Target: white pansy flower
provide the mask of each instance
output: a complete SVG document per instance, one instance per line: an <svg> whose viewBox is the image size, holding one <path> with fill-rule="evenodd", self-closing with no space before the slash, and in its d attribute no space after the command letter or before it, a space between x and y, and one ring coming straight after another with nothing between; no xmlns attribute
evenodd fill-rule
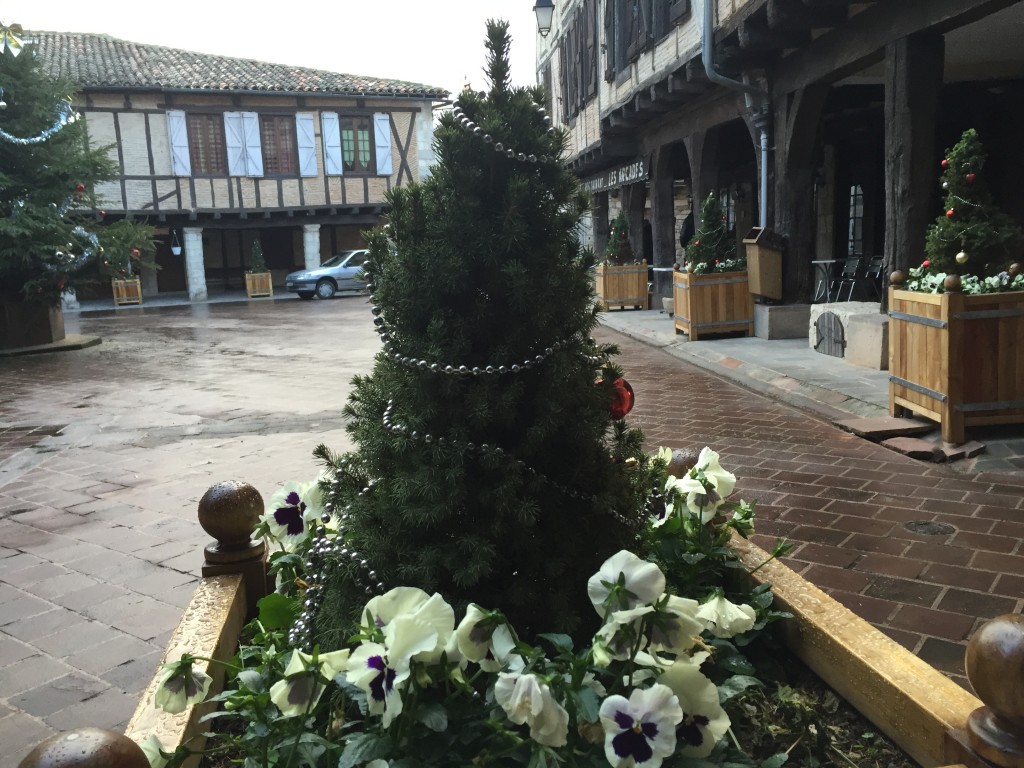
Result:
<svg viewBox="0 0 1024 768"><path fill-rule="evenodd" d="M376 628L384 629L394 619L401 616L410 616L432 627L437 633L437 642L435 647L416 655L415 660L429 663L438 661L455 629L455 618L454 609L437 593L429 595L421 589L410 587L397 587L382 595L372 598L363 609L361 619L363 628L368 629L367 621L371 621Z"/></svg>
<svg viewBox="0 0 1024 768"><path fill-rule="evenodd" d="M675 726L682 720L683 714L678 699L671 689L661 684L656 684L648 689L634 689L628 700L620 695L613 695L604 700L600 708L600 720L605 732L605 756L613 768L658 768L665 758L673 754L676 744Z"/></svg>
<svg viewBox="0 0 1024 768"><path fill-rule="evenodd" d="M502 671L517 672L522 670L525 666L525 660L515 652L516 641L507 623L497 626L491 636L491 646L487 656L479 661L479 666L483 670L490 673Z"/></svg>
<svg viewBox="0 0 1024 768"><path fill-rule="evenodd" d="M700 670L700 662L695 660L699 655L706 659L707 653L695 655L694 659L685 656L666 669L659 680L675 693L683 714L681 722L676 726L677 753L685 757L702 758L709 755L718 741L724 736L730 726L730 719L721 706L717 688Z"/></svg>
<svg viewBox="0 0 1024 768"><path fill-rule="evenodd" d="M298 546L307 536L310 528L323 513L324 499L317 480L305 483L290 481L285 483L270 499L267 504L268 511L259 518L260 522L256 535L265 530L267 537L289 552L295 551Z"/></svg>
<svg viewBox="0 0 1024 768"><path fill-rule="evenodd" d="M721 468L718 454L706 446L701 452L693 469L685 476L675 481L673 485L677 492L685 494L687 507L690 512L700 517L702 523L706 523L713 519L723 501L733 492L736 482L735 476Z"/></svg>
<svg viewBox="0 0 1024 768"><path fill-rule="evenodd" d="M696 617L706 622L706 628L715 636L721 638L729 638L752 629L756 621L756 611L750 605L736 605L720 594L716 595L700 606L696 613Z"/></svg>
<svg viewBox="0 0 1024 768"><path fill-rule="evenodd" d="M150 734L140 746L148 761L151 768L163 768L168 764L169 759L162 756L161 751L166 751L156 735Z"/></svg>
<svg viewBox="0 0 1024 768"><path fill-rule="evenodd" d="M316 663L319 668L314 668L314 656L295 650L284 671L285 679L275 682L270 689L270 698L285 717L301 716L311 711L316 705L329 682L345 668L349 658L350 651L346 649L316 655Z"/></svg>
<svg viewBox="0 0 1024 768"><path fill-rule="evenodd" d="M567 742L568 723L569 719L568 713L552 696L549 686L533 674L500 673L494 689L495 699L505 711L511 721L518 725L527 724L530 728L530 735L537 743L555 747L564 746Z"/></svg>
<svg viewBox="0 0 1024 768"><path fill-rule="evenodd" d="M595 650L600 646L602 653L597 656L600 661L599 666L606 666L612 660L627 660L638 645L641 649L647 645L646 640L640 642L640 634L642 630L644 616L655 613L654 606L644 605L629 610L613 612L606 623L596 633L594 641Z"/></svg>
<svg viewBox="0 0 1024 768"><path fill-rule="evenodd" d="M171 714L181 713L189 706L204 700L212 683L212 678L204 671L194 669L195 659L186 653L179 661L163 665L164 674L154 694L154 706Z"/></svg>
<svg viewBox="0 0 1024 768"><path fill-rule="evenodd" d="M705 622L698 617L697 613L700 607L696 600L666 594L663 599L667 598L654 617L650 640L652 649L675 653L682 653L690 650L705 627Z"/></svg>
<svg viewBox="0 0 1024 768"><path fill-rule="evenodd" d="M627 550L621 550L603 563L598 572L588 580L588 595L599 615L605 616L605 605L612 590L622 579L623 583L622 591L618 592L619 602L610 608L616 609L628 609L644 604L654 602L665 590L665 576L655 564L640 558Z"/></svg>

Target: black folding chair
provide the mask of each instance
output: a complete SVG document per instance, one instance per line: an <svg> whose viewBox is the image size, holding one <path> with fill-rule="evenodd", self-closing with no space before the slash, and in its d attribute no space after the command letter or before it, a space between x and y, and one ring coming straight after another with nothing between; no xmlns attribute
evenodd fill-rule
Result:
<svg viewBox="0 0 1024 768"><path fill-rule="evenodd" d="M841 293L844 287L849 286L847 301L851 300L853 291L857 283L861 260L861 256L848 256L845 260L843 264L842 270L835 282L835 295L837 300L841 300Z"/></svg>
<svg viewBox="0 0 1024 768"><path fill-rule="evenodd" d="M863 281L874 295L877 300L881 300L881 295L883 280L884 256L880 255L875 255L870 258L864 270Z"/></svg>

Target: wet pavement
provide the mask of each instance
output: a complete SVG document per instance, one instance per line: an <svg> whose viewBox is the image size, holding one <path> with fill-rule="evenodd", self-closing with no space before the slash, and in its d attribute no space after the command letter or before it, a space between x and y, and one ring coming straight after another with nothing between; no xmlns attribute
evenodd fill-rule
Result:
<svg viewBox="0 0 1024 768"><path fill-rule="evenodd" d="M366 298L346 297L324 302L267 301L131 308L67 315L68 331L102 336L102 344L82 350L0 359L0 767L13 766L30 747L54 731L88 725L117 728L126 722L194 588L207 538L195 521L196 502L210 485L229 478L249 481L267 498L285 481L313 479L319 468L310 453L320 441L337 450L350 447L340 414L353 374L368 371L377 345ZM666 336L664 315L622 312L605 316L633 338L603 327L596 335L622 345L621 361L638 396L632 419L647 432L648 446L713 446L739 478L738 494L759 500L759 544L783 535L797 543L788 564L923 658L963 683L963 645L980 620L1024 609L1024 473L1011 462L957 468L914 461L832 427L831 416L878 405L879 375L829 359L827 370L787 341L773 349L738 339L688 343ZM835 382L861 381L854 396L837 394Z"/></svg>

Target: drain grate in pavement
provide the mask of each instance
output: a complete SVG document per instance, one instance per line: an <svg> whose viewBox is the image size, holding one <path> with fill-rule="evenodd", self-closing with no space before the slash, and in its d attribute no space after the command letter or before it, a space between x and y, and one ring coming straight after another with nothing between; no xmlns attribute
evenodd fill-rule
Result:
<svg viewBox="0 0 1024 768"><path fill-rule="evenodd" d="M923 535L938 536L943 536L955 533L957 529L953 526L947 524L930 521L911 521L904 524L904 528L911 532Z"/></svg>

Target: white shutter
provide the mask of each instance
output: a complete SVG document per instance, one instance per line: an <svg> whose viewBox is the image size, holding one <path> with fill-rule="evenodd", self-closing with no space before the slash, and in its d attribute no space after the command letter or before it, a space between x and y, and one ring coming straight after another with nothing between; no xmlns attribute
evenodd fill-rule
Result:
<svg viewBox="0 0 1024 768"><path fill-rule="evenodd" d="M321 114L323 152L324 150L325 175L342 175L343 171L339 119L336 113L325 112Z"/></svg>
<svg viewBox="0 0 1024 768"><path fill-rule="evenodd" d="M177 176L191 176L191 170L188 135L184 110L172 110L167 112L169 142L171 151L172 167L172 173Z"/></svg>
<svg viewBox="0 0 1024 768"><path fill-rule="evenodd" d="M315 128L315 118L313 114L303 113L296 113L296 134L299 162L300 175L305 177L318 176L318 171L316 153Z"/></svg>
<svg viewBox="0 0 1024 768"><path fill-rule="evenodd" d="M383 113L373 114L376 161L378 175L389 176L393 174L393 168L391 150L391 138L390 115Z"/></svg>
<svg viewBox="0 0 1024 768"><path fill-rule="evenodd" d="M225 136L229 176L247 176L244 140L241 113L237 112L224 112Z"/></svg>
<svg viewBox="0 0 1024 768"><path fill-rule="evenodd" d="M241 114L247 176L262 177L264 173L258 114L253 112L243 112Z"/></svg>

